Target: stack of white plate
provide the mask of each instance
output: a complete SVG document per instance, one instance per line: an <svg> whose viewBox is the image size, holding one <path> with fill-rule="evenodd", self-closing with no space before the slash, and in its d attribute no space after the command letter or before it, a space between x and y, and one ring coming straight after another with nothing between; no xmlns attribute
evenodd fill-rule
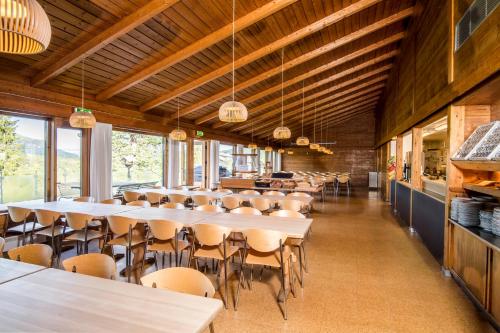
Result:
<svg viewBox="0 0 500 333"><path fill-rule="evenodd" d="M460 201L458 205L458 222L465 226L477 226L480 224L479 215L479 211L481 210L483 203L470 200L472 201Z"/></svg>
<svg viewBox="0 0 500 333"><path fill-rule="evenodd" d="M491 229L492 233L498 236L500 236L500 207L496 207L493 212L493 215L491 221L492 228Z"/></svg>
<svg viewBox="0 0 500 333"><path fill-rule="evenodd" d="M487 231L491 231L492 229L492 225L493 211L489 210L482 210L479 212L480 226L480 227Z"/></svg>
<svg viewBox="0 0 500 333"><path fill-rule="evenodd" d="M464 197L456 197L451 200L451 204L450 217L452 220L457 221L459 220L459 211L458 207L460 202L469 201L473 200L472 199Z"/></svg>

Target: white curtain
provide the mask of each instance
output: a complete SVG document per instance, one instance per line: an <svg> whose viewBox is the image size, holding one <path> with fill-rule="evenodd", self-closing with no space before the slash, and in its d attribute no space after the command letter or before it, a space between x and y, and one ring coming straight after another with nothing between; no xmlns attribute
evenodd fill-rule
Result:
<svg viewBox="0 0 500 333"><path fill-rule="evenodd" d="M112 124L97 123L95 127L92 129L91 138L90 161L90 194L98 202L112 197Z"/></svg>
<svg viewBox="0 0 500 333"><path fill-rule="evenodd" d="M209 186L214 188L219 181L219 141L215 140L211 140L210 142L209 153L209 161L208 165L209 171Z"/></svg>
<svg viewBox="0 0 500 333"><path fill-rule="evenodd" d="M181 185L179 182L180 176L180 171L179 150L179 142L174 140L168 139L168 161L169 159L168 168L167 187L172 188Z"/></svg>
<svg viewBox="0 0 500 333"><path fill-rule="evenodd" d="M274 157L273 162L274 160L273 171L273 172L277 172L281 171L281 154L277 153L278 152L273 152Z"/></svg>

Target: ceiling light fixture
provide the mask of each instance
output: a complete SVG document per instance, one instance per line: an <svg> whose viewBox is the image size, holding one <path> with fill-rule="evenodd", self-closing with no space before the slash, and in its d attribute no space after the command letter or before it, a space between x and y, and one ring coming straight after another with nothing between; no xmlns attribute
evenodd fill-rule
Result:
<svg viewBox="0 0 500 333"><path fill-rule="evenodd" d="M284 48L282 48L282 54L281 73L281 126L278 127L274 130L273 135L274 138L280 140L289 139L291 136L291 132L289 128L284 126L284 64L283 66L284 60Z"/></svg>
<svg viewBox="0 0 500 333"><path fill-rule="evenodd" d="M309 145L309 141L308 137L305 137L304 134L304 82L303 80L302 93L302 132L301 136L297 138L296 143L299 146L307 146Z"/></svg>
<svg viewBox="0 0 500 333"><path fill-rule="evenodd" d="M85 59L83 59L81 69L81 82L82 80L81 89L81 106L73 109L74 112L70 115L69 122L71 127L76 128L83 128L81 129L91 128L95 127L96 121L95 117L90 109L85 108L84 104L85 74Z"/></svg>
<svg viewBox="0 0 500 333"><path fill-rule="evenodd" d="M310 143L309 148L312 150L316 150L320 147L319 146L316 142L315 134L316 126L316 100L315 98L314 107L314 113L313 130L313 143Z"/></svg>
<svg viewBox="0 0 500 333"><path fill-rule="evenodd" d="M177 97L177 128L173 130L172 131L169 135L170 138L175 141L182 141L186 140L187 136L186 132L184 130L180 129L180 123L179 104L179 97Z"/></svg>
<svg viewBox="0 0 500 333"><path fill-rule="evenodd" d="M257 146L253 141L253 135L254 131L253 126L253 120L252 123L251 138L251 142L252 143L248 144L248 148L252 149L256 149L257 147Z"/></svg>

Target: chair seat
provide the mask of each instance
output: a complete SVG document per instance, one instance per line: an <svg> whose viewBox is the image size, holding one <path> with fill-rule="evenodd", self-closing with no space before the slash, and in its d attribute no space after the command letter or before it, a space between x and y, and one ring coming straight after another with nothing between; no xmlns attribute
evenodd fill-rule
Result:
<svg viewBox="0 0 500 333"><path fill-rule="evenodd" d="M93 220L88 223L88 227L93 227L93 228L97 227L101 227L102 224L101 221L97 220Z"/></svg>
<svg viewBox="0 0 500 333"><path fill-rule="evenodd" d="M219 260L223 260L224 258L223 246L221 245L218 245L214 246L203 246L195 251L194 256L194 257L203 258L209 258ZM228 258L234 255L239 249L239 247L237 246L226 245L226 258Z"/></svg>
<svg viewBox="0 0 500 333"><path fill-rule="evenodd" d="M266 252L266 253L259 252L249 248L245 262L248 264L262 265L276 267L281 267L280 253L279 250L271 253ZM290 252L286 249L283 254L284 261L290 256Z"/></svg>
<svg viewBox="0 0 500 333"><path fill-rule="evenodd" d="M287 238L285 245L295 246L299 246L303 243L303 239L297 238Z"/></svg>
<svg viewBox="0 0 500 333"><path fill-rule="evenodd" d="M85 231L81 230L76 231L67 237L66 236L66 240L79 241L85 241ZM88 230L87 233L87 241L104 237L104 233L103 233L99 231L92 230Z"/></svg>
<svg viewBox="0 0 500 333"><path fill-rule="evenodd" d="M129 243L128 238L126 235L109 240L107 244L110 245L115 245L128 247ZM132 235L131 246L133 247L137 245L142 244L146 242L145 238L141 235L134 235L136 234Z"/></svg>
<svg viewBox="0 0 500 333"><path fill-rule="evenodd" d="M153 243L148 245L147 250L150 251L164 252L168 253L171 252L175 252L175 246L174 242L170 240L164 241L154 240L154 242ZM183 240L179 240L178 243L178 251L181 251L185 249L189 246L188 242Z"/></svg>
<svg viewBox="0 0 500 333"><path fill-rule="evenodd" d="M32 222L26 222L25 230L26 232L30 232L33 230L37 231L45 228L47 228L42 225L38 223ZM24 228L23 224L21 224L16 226L15 226L8 229L7 232L22 233L23 233L23 228ZM34 223L35 225L34 230L33 227Z"/></svg>
<svg viewBox="0 0 500 333"><path fill-rule="evenodd" d="M62 235L63 233L68 234L74 231L70 228L68 227L67 226L65 231L64 232L64 228L62 225L58 225L54 227L54 231L53 235L56 236ZM36 231L36 235L41 235L49 237L52 237L52 229L53 228L50 227L46 228L37 232Z"/></svg>

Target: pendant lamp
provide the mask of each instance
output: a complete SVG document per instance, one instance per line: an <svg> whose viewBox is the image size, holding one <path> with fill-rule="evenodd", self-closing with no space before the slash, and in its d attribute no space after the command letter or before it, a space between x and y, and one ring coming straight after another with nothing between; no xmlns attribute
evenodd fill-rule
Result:
<svg viewBox="0 0 500 333"><path fill-rule="evenodd" d="M81 129L91 128L95 127L96 121L95 117L90 109L85 108L84 105L85 73L85 63L82 59L82 65L81 78L82 82L81 89L81 107L75 107L69 119L70 126L76 128L83 128Z"/></svg>
<svg viewBox="0 0 500 333"><path fill-rule="evenodd" d="M293 155L294 153L294 152L290 150L288 151L287 152L288 155Z"/></svg>
<svg viewBox="0 0 500 333"><path fill-rule="evenodd" d="M272 152L273 150L273 149L269 144L269 136L268 139L268 145L264 148L265 152Z"/></svg>
<svg viewBox="0 0 500 333"><path fill-rule="evenodd" d="M319 146L316 142L315 134L316 126L316 100L315 98L314 109L314 113L313 130L313 143L310 143L309 148L312 150L316 150L320 147Z"/></svg>
<svg viewBox="0 0 500 333"><path fill-rule="evenodd" d="M291 133L290 129L283 124L284 112L284 64L283 66L284 58L284 47L282 50L281 78L281 126L278 127L274 130L273 135L274 138L280 140L288 139L291 137Z"/></svg>
<svg viewBox="0 0 500 333"><path fill-rule="evenodd" d="M281 154L282 154L286 151L284 149L280 148L279 150L278 148L278 153Z"/></svg>
<svg viewBox="0 0 500 333"><path fill-rule="evenodd" d="M51 38L51 27L49 19L42 7L36 0L0 0L0 53L19 54L36 54L46 50L48 48Z"/></svg>
<svg viewBox="0 0 500 333"><path fill-rule="evenodd" d="M235 60L235 0L233 0L233 7L232 38L232 100L222 104L219 110L219 120L223 122L234 123L242 122L246 121L248 117L248 113L247 109L245 105L235 100Z"/></svg>
<svg viewBox="0 0 500 333"><path fill-rule="evenodd" d="M179 104L179 97L177 97L177 128L171 131L169 135L170 139L174 140L175 141L182 141L186 140L187 136L186 132L184 130L180 129L180 123Z"/></svg>
<svg viewBox="0 0 500 333"><path fill-rule="evenodd" d="M308 146L309 144L309 140L308 138L304 136L304 82L303 80L302 95L302 135L296 139L296 144L299 146Z"/></svg>
<svg viewBox="0 0 500 333"><path fill-rule="evenodd" d="M252 143L248 144L248 148L252 149L256 149L257 147L257 146L253 141L253 122L252 120L252 125L251 138L251 142Z"/></svg>

